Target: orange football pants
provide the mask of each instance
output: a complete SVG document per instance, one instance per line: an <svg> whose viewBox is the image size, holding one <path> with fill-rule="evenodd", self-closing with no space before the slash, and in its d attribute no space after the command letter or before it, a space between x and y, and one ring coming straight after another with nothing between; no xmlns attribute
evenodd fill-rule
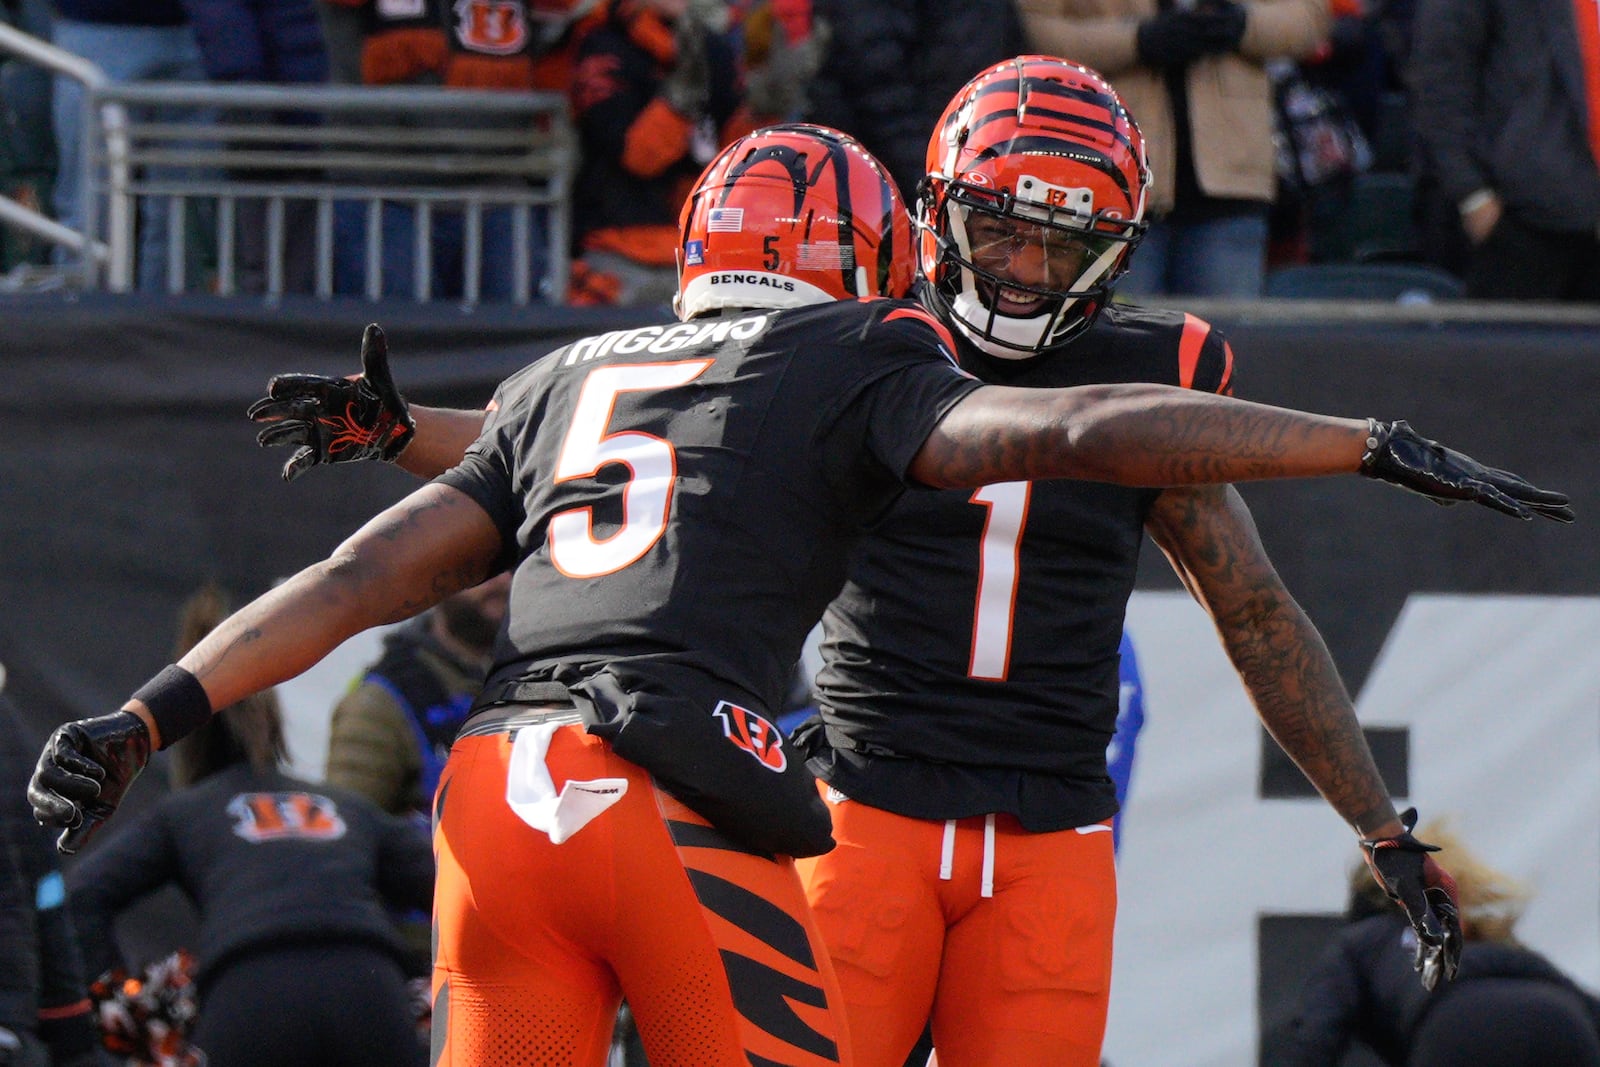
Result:
<svg viewBox="0 0 1600 1067"><path fill-rule="evenodd" d="M555 730L545 762L557 791L567 780L626 778L625 796L558 846L518 817L505 800L512 734L504 732L458 738L444 771L435 803L436 876L433 1063L442 1067L500 1067L542 1064L603 1067L620 999L627 998L653 1067L749 1067L753 1063L810 1067L849 1063L837 985L791 860L766 858L734 849L701 818L652 785L649 775L574 724Z"/></svg>
<svg viewBox="0 0 1600 1067"><path fill-rule="evenodd" d="M823 786L833 819L836 849L797 864L840 982L856 1067L901 1067L930 1018L939 1067L1015 1067L1026 1063L1062 1067L1098 1067L1109 997L1116 899L1113 841L1109 822L1073 830L1029 834L1009 815L981 816L946 822L907 818L853 801Z"/></svg>

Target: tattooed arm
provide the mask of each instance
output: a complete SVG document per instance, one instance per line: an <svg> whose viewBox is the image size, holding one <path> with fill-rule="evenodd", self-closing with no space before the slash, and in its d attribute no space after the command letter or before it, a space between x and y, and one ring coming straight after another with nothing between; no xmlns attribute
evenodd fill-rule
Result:
<svg viewBox="0 0 1600 1067"><path fill-rule="evenodd" d="M1387 836L1402 829L1358 722L1351 700L1317 629L1285 587L1263 549L1247 506L1231 486L1170 489L1160 495L1147 521L1147 531L1165 553L1188 590L1211 615L1230 660L1237 669L1263 724L1329 803L1363 837Z"/></svg>
<svg viewBox="0 0 1600 1067"><path fill-rule="evenodd" d="M1160 385L1125 384L1053 390L986 386L968 395L947 414L916 456L910 473L920 481L936 487L966 487L1011 480L1063 477L1134 485L1166 486L1353 473L1360 468L1368 434L1365 421L1321 416Z"/></svg>
<svg viewBox="0 0 1600 1067"><path fill-rule="evenodd" d="M48 738L26 792L38 822L63 829L56 847L68 855L82 849L111 815L156 748L172 743L208 722L216 710L303 672L351 636L372 626L406 618L489 576L502 548L498 529L477 502L455 489L433 482L377 516L322 562L306 569L226 619L177 663L157 674L115 713L63 723Z"/></svg>
<svg viewBox="0 0 1600 1067"><path fill-rule="evenodd" d="M1538 488L1512 472L1490 467L1418 434L1405 422L1340 419L1161 385L1117 384L1058 389L1026 389L986 386L971 392L948 411L912 460L909 475L930 487L973 487L1002 481L1064 477L1129 485L1164 487L1357 473L1394 484L1443 504L1467 500L1524 520L1541 517L1569 524L1575 517L1565 494Z"/></svg>
<svg viewBox="0 0 1600 1067"><path fill-rule="evenodd" d="M225 707L250 694L297 676L354 634L370 627L405 619L488 577L502 549L499 532L482 508L457 489L430 483L375 517L324 560L304 570L233 614L179 661L179 665L197 676L215 709ZM132 701L128 710L141 711Z"/></svg>
<svg viewBox="0 0 1600 1067"><path fill-rule="evenodd" d="M177 663L157 674L116 712L62 724L48 738L26 792L38 822L63 829L56 847L68 855L83 848L111 816L155 749L174 742L209 721L214 711L303 672L351 636L372 626L405 618L487 578L500 554L502 538L486 512L461 491L433 482L377 516L324 560L255 600L225 620Z"/></svg>

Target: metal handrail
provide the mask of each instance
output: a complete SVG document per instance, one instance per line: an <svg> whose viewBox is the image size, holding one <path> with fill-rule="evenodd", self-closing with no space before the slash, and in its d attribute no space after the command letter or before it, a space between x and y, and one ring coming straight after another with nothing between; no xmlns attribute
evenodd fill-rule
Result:
<svg viewBox="0 0 1600 1067"><path fill-rule="evenodd" d="M85 86L87 99L90 91L107 84L107 78L98 66L74 54L4 23L0 23L0 51L41 66L57 74L75 79ZM79 231L63 225L47 215L0 193L0 220L54 244L63 246L85 257L86 270L92 270L92 263L108 261L111 249L103 242L90 239L86 231Z"/></svg>
<svg viewBox="0 0 1600 1067"><path fill-rule="evenodd" d="M14 55L84 84L82 232L11 200L0 198L0 225L19 227L81 254L84 285L123 293L134 288L137 211L142 198L162 198L174 209L165 232L168 290L185 292L184 212L188 202L215 202L220 292L233 289L234 226L241 204L262 201L269 257L284 255L288 205L297 201L314 206L316 295L331 296L333 205L351 200L365 206L366 297L377 300L383 291L378 263L385 235L376 218L385 204L399 204L417 216L415 289L418 299L428 300L427 267L433 250L427 222L440 210L462 216L464 300L478 303L486 209L508 210L515 300L527 301L531 258L531 209L547 215L546 292L564 294L568 270L569 200L579 152L562 94L431 88L164 82L112 83L95 64L8 26L0 25L0 54ZM268 297L283 292L284 262L266 263Z"/></svg>
<svg viewBox="0 0 1600 1067"><path fill-rule="evenodd" d="M97 66L83 58L4 23L0 23L0 50L45 67L54 72L74 78L88 87L97 87L106 82L106 76Z"/></svg>
<svg viewBox="0 0 1600 1067"><path fill-rule="evenodd" d="M568 200L579 151L561 93L475 91L421 87L361 87L141 82L103 85L93 92L101 114L123 121L102 126L102 141L92 160L93 178L112 213L107 225L113 252L107 287L119 291L132 285L134 205L142 197L165 197L175 210L195 199L218 204L218 289L232 292L235 245L230 232L240 202L266 203L267 296L282 293L287 204L298 201L315 205L315 293L331 296L332 203L354 201L366 204L366 296L377 300L383 288L375 260L383 250L382 233L375 220L384 202L400 203L416 214L414 289L420 300L429 298L427 268L433 250L427 228L436 208L461 212L464 226L463 272L466 303L478 303L485 207L511 208L513 300L526 303L530 264L530 207L549 213L546 291L564 293L567 274ZM168 291L185 291L180 225L172 223L168 237ZM116 117L104 109L112 103L122 109Z"/></svg>

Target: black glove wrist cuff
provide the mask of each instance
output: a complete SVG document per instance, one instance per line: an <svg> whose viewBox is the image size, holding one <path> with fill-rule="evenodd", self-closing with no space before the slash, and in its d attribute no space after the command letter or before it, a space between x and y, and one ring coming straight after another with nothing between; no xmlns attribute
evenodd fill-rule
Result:
<svg viewBox="0 0 1600 1067"><path fill-rule="evenodd" d="M160 748L165 749L209 720L213 709L204 688L194 675L174 663L165 668L133 694L133 698L142 702L149 711L159 734Z"/></svg>
<svg viewBox="0 0 1600 1067"><path fill-rule="evenodd" d="M1410 807L1399 813L1398 817L1403 829L1401 833L1383 838L1361 838L1358 843L1370 856L1381 849L1392 848L1408 852L1434 852L1442 850L1437 846L1426 844L1415 838L1412 833L1418 821L1418 815L1416 807Z"/></svg>
<svg viewBox="0 0 1600 1067"><path fill-rule="evenodd" d="M1368 435L1365 442L1365 450L1361 458L1360 467L1362 473L1370 473L1373 465L1387 445L1393 431L1393 424L1381 422L1374 418L1369 417L1367 421L1368 425Z"/></svg>

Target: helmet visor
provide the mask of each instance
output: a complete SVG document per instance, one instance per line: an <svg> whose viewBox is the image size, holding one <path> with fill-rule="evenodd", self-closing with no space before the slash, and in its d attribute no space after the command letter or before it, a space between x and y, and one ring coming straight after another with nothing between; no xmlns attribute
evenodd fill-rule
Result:
<svg viewBox="0 0 1600 1067"><path fill-rule="evenodd" d="M1125 242L1118 237L972 210L965 221L969 260L981 286L996 290L985 295L998 301L1000 314L1028 315L1037 313L1039 294L1062 295L1085 291L1109 270Z"/></svg>

